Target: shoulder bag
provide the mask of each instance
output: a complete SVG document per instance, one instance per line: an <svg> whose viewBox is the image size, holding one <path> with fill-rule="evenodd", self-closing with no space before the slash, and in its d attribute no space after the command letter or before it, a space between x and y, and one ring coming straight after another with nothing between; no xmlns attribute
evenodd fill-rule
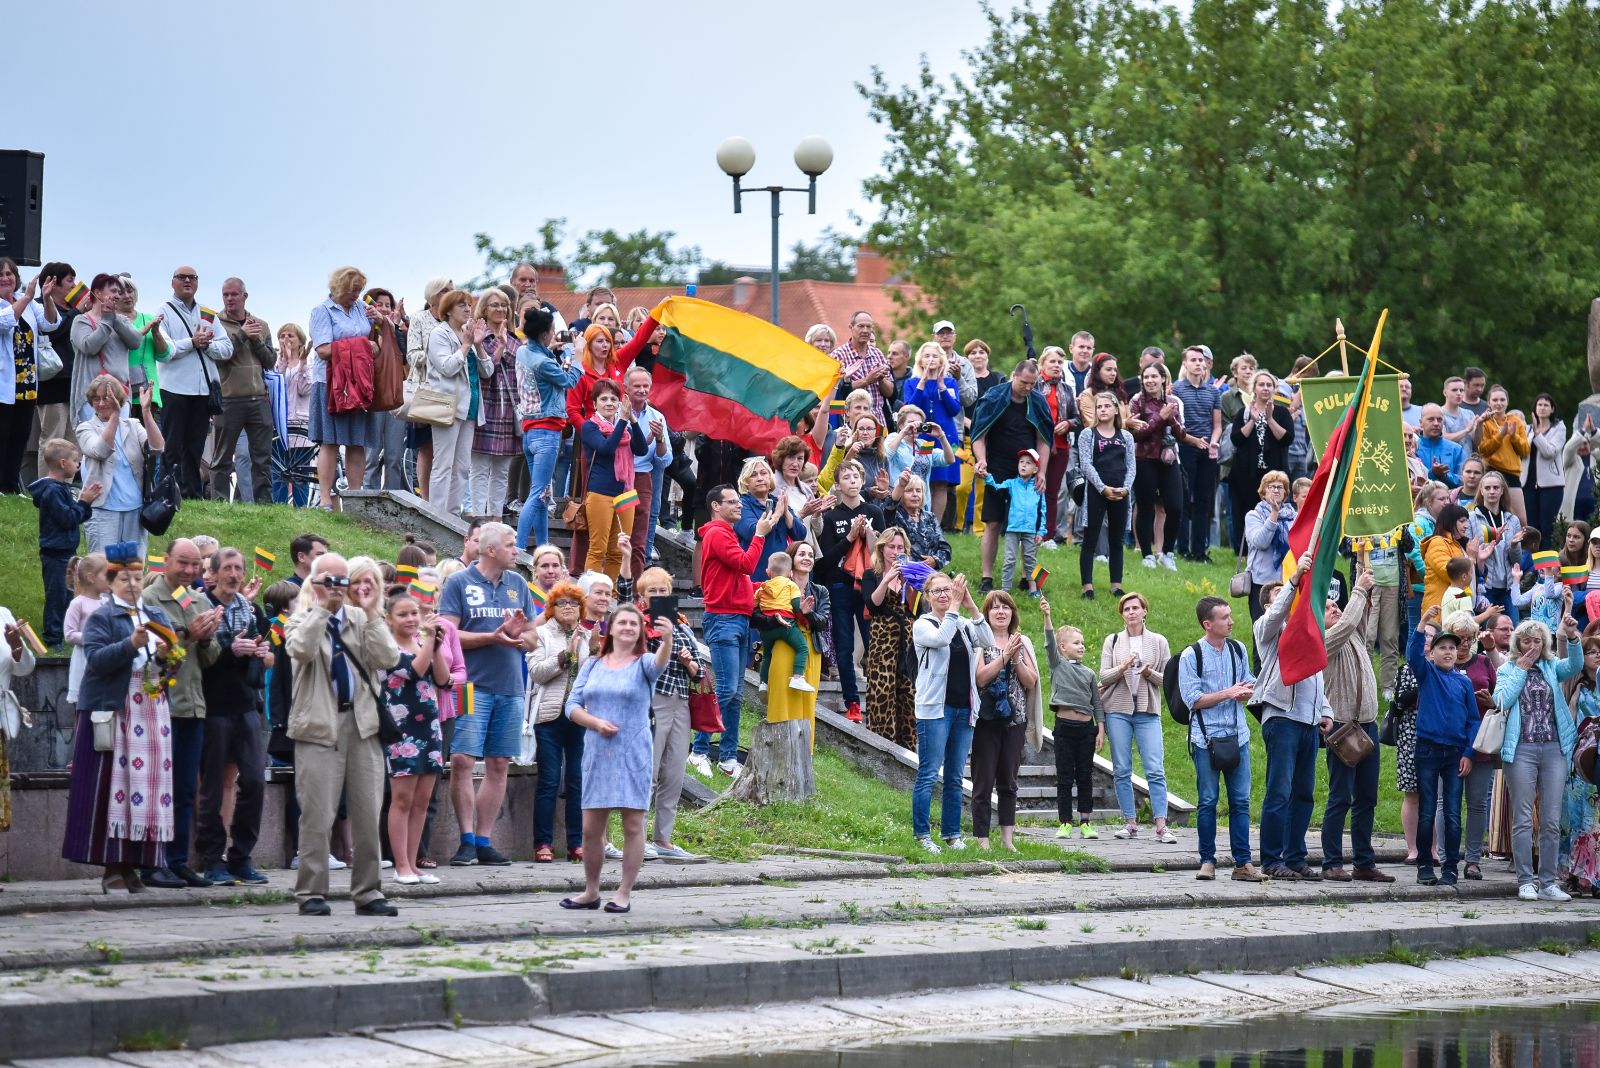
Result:
<svg viewBox="0 0 1600 1068"><path fill-rule="evenodd" d="M1494 707L1482 715L1479 728L1474 738L1472 747L1475 752L1486 756L1499 754L1504 743L1507 717L1507 712L1504 708Z"/></svg>
<svg viewBox="0 0 1600 1068"><path fill-rule="evenodd" d="M700 733L722 733L723 727L720 706L715 691L715 675L709 664L699 679L691 684L688 700L691 730Z"/></svg>
<svg viewBox="0 0 1600 1068"><path fill-rule="evenodd" d="M1237 730L1217 735L1209 735L1206 730L1202 710L1195 707L1193 714L1197 721L1203 738L1207 744L1210 764L1213 770L1219 772L1228 772L1237 769L1241 760L1241 745ZM1195 652L1197 674L1202 672L1201 651L1197 642ZM1232 639L1228 639L1226 643L1231 654ZM1233 677L1237 683L1239 676L1236 668Z"/></svg>
<svg viewBox="0 0 1600 1068"><path fill-rule="evenodd" d="M161 455L150 450L147 444L144 450L144 472L139 523L142 528L153 535L160 536L168 530L181 505L181 492L178 485L175 466L166 462L157 462Z"/></svg>
<svg viewBox="0 0 1600 1068"><path fill-rule="evenodd" d="M1363 728L1356 723L1347 721L1337 725L1325 736L1325 743L1328 749L1346 766L1353 769L1365 761L1374 751L1374 744Z"/></svg>
<svg viewBox="0 0 1600 1068"><path fill-rule="evenodd" d="M196 348L195 353L200 363L203 378L207 387L207 412L213 416L222 414L223 408L220 384L212 378L210 371L210 358ZM182 312L174 302L169 301L167 306L173 309L190 340L193 342L193 334Z"/></svg>
<svg viewBox="0 0 1600 1068"><path fill-rule="evenodd" d="M372 411L392 411L400 407L406 400L404 385L407 376L404 356L400 349L396 330L392 324L384 323L377 330L378 351L373 364L373 386L370 407Z"/></svg>
<svg viewBox="0 0 1600 1068"><path fill-rule="evenodd" d="M36 332L35 337L35 358L37 379L40 383L53 379L63 371L63 362L46 335Z"/></svg>

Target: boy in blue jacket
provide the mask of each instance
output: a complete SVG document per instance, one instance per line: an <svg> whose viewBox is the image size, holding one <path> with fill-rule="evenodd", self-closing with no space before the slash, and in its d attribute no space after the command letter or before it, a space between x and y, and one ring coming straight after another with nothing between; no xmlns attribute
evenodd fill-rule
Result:
<svg viewBox="0 0 1600 1068"><path fill-rule="evenodd" d="M1032 579L1036 563L1037 551L1045 526L1045 503L1035 481L1041 462L1038 452L1030 448L1019 451L1017 462L1018 476L1000 483L988 472L983 475L985 484L991 489L1007 494L1009 503L1004 533L1004 551L1001 590L1012 590L1020 555L1024 579L1031 596L1040 595Z"/></svg>
<svg viewBox="0 0 1600 1068"><path fill-rule="evenodd" d="M71 597L67 584L67 566L79 547L81 525L92 516L92 506L87 502L99 498L101 487L98 482L86 486L75 497L71 484L78 474L82 454L74 442L57 438L44 443L41 454L49 474L29 485L28 490L39 513L39 544L44 591L44 609L40 639L49 647L60 645L64 639L64 616Z"/></svg>
<svg viewBox="0 0 1600 1068"><path fill-rule="evenodd" d="M1437 632L1428 643L1427 629L1438 624L1440 605L1429 607L1410 639L1406 659L1417 679L1416 766L1420 807L1417 836L1419 884L1455 886L1460 852L1463 779L1472 771L1472 743L1478 728L1479 715L1472 685L1466 674L1456 670L1458 639L1448 631ZM1442 794L1445 820L1441 872L1437 877L1430 862L1434 852L1435 812Z"/></svg>

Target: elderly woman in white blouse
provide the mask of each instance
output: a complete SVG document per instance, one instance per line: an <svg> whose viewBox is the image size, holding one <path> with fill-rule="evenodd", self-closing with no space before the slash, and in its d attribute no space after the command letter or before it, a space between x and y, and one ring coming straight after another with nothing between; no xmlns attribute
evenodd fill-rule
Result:
<svg viewBox="0 0 1600 1068"><path fill-rule="evenodd" d="M439 300L440 323L434 328L427 345L427 385L455 398L455 417L450 425L433 430L433 460L429 485L429 503L449 513L460 513L471 472L472 446L476 428L484 419L481 383L495 372L495 364L481 347L487 332L486 324L473 318L472 296L456 289Z"/></svg>

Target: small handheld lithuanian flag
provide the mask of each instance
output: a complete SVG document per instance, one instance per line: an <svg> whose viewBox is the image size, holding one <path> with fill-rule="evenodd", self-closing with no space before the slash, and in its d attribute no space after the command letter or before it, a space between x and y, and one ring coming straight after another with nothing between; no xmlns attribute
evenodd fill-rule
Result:
<svg viewBox="0 0 1600 1068"><path fill-rule="evenodd" d="M165 566L164 556L158 555L149 555L146 560L146 569L149 573L156 574L164 574Z"/></svg>
<svg viewBox="0 0 1600 1068"><path fill-rule="evenodd" d="M88 288L86 284L80 281L75 284L62 298L62 302L68 307L74 310L80 310L88 297Z"/></svg>
<svg viewBox="0 0 1600 1068"><path fill-rule="evenodd" d="M275 555L262 547L256 546L254 550L255 563L260 569L271 572L275 563Z"/></svg>
<svg viewBox="0 0 1600 1068"><path fill-rule="evenodd" d="M20 635L24 644L38 656L45 655L46 647L29 622L23 619L18 625Z"/></svg>
<svg viewBox="0 0 1600 1068"><path fill-rule="evenodd" d="M530 587L530 597L538 612L543 613L546 609L548 602L548 597L544 590L535 585Z"/></svg>
<svg viewBox="0 0 1600 1068"><path fill-rule="evenodd" d="M1577 564L1575 565L1562 565L1560 571L1561 581L1565 584L1571 586L1582 586L1587 583L1590 571L1589 567L1585 564Z"/></svg>
<svg viewBox="0 0 1600 1068"><path fill-rule="evenodd" d="M619 511L636 506L640 500L636 490L629 488L613 498L614 510Z"/></svg>
<svg viewBox="0 0 1600 1068"><path fill-rule="evenodd" d="M438 586L434 583L424 581L419 578L410 583L409 588L410 594L420 602L426 605L432 605L437 598Z"/></svg>
<svg viewBox="0 0 1600 1068"><path fill-rule="evenodd" d="M927 456L933 454L936 450L937 446L935 440L929 437L922 437L917 440L917 453L921 456Z"/></svg>
<svg viewBox="0 0 1600 1068"><path fill-rule="evenodd" d="M204 306L200 306L199 311L199 315L202 321L209 324L215 322L217 314L214 310Z"/></svg>
<svg viewBox="0 0 1600 1068"><path fill-rule="evenodd" d="M187 585L180 585L173 593L174 601L183 609L188 609L193 602L193 598L191 594L190 589Z"/></svg>
<svg viewBox="0 0 1600 1068"><path fill-rule="evenodd" d="M836 397L829 401L829 415L844 415L847 410L848 405L846 399Z"/></svg>
<svg viewBox="0 0 1600 1068"><path fill-rule="evenodd" d="M409 564L401 564L396 566L396 583L404 585L414 585L418 577L418 566Z"/></svg>
<svg viewBox="0 0 1600 1068"><path fill-rule="evenodd" d="M167 643L170 648L176 648L180 643L176 633L170 626L152 619L146 622L145 626L148 631Z"/></svg>
<svg viewBox="0 0 1600 1068"><path fill-rule="evenodd" d="M1049 570L1042 565L1038 565L1033 570L1031 577L1035 589L1042 589L1050 574Z"/></svg>
<svg viewBox="0 0 1600 1068"><path fill-rule="evenodd" d="M469 682L462 685L460 692L460 707L458 711L460 715L472 715L475 711L475 688L473 683Z"/></svg>
<svg viewBox="0 0 1600 1068"><path fill-rule="evenodd" d="M273 619L270 628L270 637L274 645L283 645L285 638L285 626L287 619L287 613L281 613Z"/></svg>

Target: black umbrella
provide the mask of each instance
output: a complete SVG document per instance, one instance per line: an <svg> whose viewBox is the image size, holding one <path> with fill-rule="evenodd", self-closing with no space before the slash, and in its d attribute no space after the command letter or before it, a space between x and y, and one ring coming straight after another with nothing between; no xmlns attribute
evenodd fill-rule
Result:
<svg viewBox="0 0 1600 1068"><path fill-rule="evenodd" d="M1009 314L1015 316L1020 310L1022 318L1021 330L1026 352L1026 358L1031 359L1037 359L1037 354L1034 347L1033 334L1024 305L1019 303L1011 306Z"/></svg>

